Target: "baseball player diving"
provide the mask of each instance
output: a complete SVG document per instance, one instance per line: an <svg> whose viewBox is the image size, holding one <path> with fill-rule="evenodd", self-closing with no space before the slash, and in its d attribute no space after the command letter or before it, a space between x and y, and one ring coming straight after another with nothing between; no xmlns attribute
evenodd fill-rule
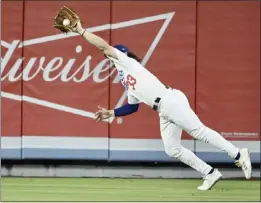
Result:
<svg viewBox="0 0 261 203"><path fill-rule="evenodd" d="M101 121L113 117L126 116L138 111L141 101L146 104L159 114L161 136L164 144L166 154L169 156L179 160L202 174L204 178L203 184L196 189L201 190L209 190L223 177L218 169L213 168L195 155L193 152L181 145L181 139L182 129L194 138L210 144L227 153L235 162L236 166L241 167L247 180L250 179L252 170L249 150L245 148L240 149L222 137L219 133L204 125L191 108L187 98L183 92L177 89L173 89L165 86L157 77L139 63L139 58L124 45L111 46L107 42L97 35L87 32L82 26L78 16L74 12L64 6L61 11L61 15L58 14L55 19L55 23L54 27L59 29L64 32L75 32L82 36L85 40L100 50L113 64L117 71L123 85L127 92L128 102L122 107L110 110L100 108L95 115L95 121ZM65 17L69 18L71 23L66 26L62 24ZM62 11L64 9L67 11Z"/></svg>

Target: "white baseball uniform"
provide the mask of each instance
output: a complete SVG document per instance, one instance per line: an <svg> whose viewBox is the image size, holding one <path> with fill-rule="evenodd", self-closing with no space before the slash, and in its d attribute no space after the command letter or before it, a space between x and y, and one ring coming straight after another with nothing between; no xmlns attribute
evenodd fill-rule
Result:
<svg viewBox="0 0 261 203"><path fill-rule="evenodd" d="M157 110L159 114L161 135L164 145L165 151L168 155L177 159L190 166L204 175L208 174L212 167L207 164L196 156L193 152L185 148L181 144L181 138L182 130L184 130L194 138L209 143L226 152L234 159L240 150L226 140L217 132L205 126L191 108L187 98L184 93L176 89L167 89L165 85L160 82L155 76L134 59L130 58L125 54L114 48L117 55L118 59L108 57L114 64L117 70L122 83L128 93L128 102L131 104L142 102L152 107L155 103L157 97L161 98Z"/></svg>

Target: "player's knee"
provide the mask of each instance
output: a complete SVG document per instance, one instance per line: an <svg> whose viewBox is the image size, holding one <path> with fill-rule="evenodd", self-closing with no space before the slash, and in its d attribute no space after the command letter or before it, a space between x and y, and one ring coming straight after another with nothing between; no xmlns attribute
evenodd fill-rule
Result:
<svg viewBox="0 0 261 203"><path fill-rule="evenodd" d="M193 137L198 140L202 141L206 143L209 143L209 136L208 136L210 132L210 129L209 128L205 126L201 126L190 133L192 137Z"/></svg>
<svg viewBox="0 0 261 203"><path fill-rule="evenodd" d="M198 140L204 140L204 135L206 130L206 126L202 125L204 126L200 126L189 133L192 137Z"/></svg>
<svg viewBox="0 0 261 203"><path fill-rule="evenodd" d="M181 154L182 149L181 145L176 145L174 146L170 146L166 148L165 149L166 154L171 157L178 158L182 155Z"/></svg>

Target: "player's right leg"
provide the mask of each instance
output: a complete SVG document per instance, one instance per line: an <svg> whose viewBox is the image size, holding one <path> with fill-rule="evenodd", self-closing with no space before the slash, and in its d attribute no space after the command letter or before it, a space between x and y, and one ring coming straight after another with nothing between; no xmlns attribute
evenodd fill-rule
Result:
<svg viewBox="0 0 261 203"><path fill-rule="evenodd" d="M187 132L193 137L198 140L205 141L203 142L209 143L223 151L226 151L230 157L234 158L237 166L242 168L246 178L249 179L251 176L252 169L249 150L247 149L242 149L240 150L236 147L230 142L228 141L217 132L211 129L206 126L200 121L198 117L191 108L187 99L185 95L180 91L175 90L165 98L165 96L163 100L161 105L163 104L164 108L162 114L168 115L169 119L174 122L180 127ZM169 108L164 107L166 106Z"/></svg>
<svg viewBox="0 0 261 203"><path fill-rule="evenodd" d="M209 165L202 160L197 157L193 152L186 148L181 145L181 139L182 129L175 124L171 122L163 117L160 117L160 124L161 136L164 144L165 150L165 151L169 156L177 159L201 173L205 178L203 185L199 186L198 189L201 190L208 190L212 188L215 184L222 176L220 172L216 169L214 169Z"/></svg>

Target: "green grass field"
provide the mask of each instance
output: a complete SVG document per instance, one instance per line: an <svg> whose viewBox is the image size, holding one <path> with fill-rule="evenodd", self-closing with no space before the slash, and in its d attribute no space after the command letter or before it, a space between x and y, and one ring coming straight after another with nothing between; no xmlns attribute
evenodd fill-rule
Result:
<svg viewBox="0 0 261 203"><path fill-rule="evenodd" d="M1 190L2 194L2 201L260 201L260 181L254 180L221 180L212 190L204 192L197 191L196 187L202 183L202 180L180 179L132 179L86 178L2 178L2 186Z"/></svg>

